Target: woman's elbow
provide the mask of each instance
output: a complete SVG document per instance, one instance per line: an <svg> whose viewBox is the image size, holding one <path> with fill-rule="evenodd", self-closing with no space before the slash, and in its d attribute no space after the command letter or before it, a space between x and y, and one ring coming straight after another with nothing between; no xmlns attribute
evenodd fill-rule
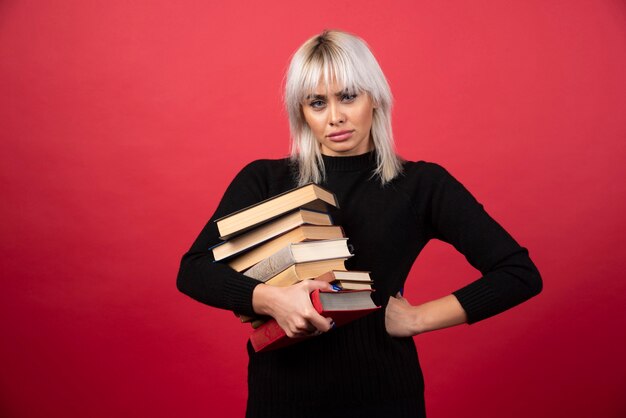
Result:
<svg viewBox="0 0 626 418"><path fill-rule="evenodd" d="M185 254L181 261L176 279L176 286L179 291L184 294L189 295L191 291L190 289L191 285L190 281L190 277L188 273L189 266L189 262Z"/></svg>
<svg viewBox="0 0 626 418"><path fill-rule="evenodd" d="M521 273L519 277L527 291L527 298L531 298L538 295L543 289L543 280L539 271L533 261L527 256L523 268L524 273Z"/></svg>
<svg viewBox="0 0 626 418"><path fill-rule="evenodd" d="M531 297L537 296L543 289L543 280L538 270L536 268L530 276L530 278L527 282L528 287L529 291Z"/></svg>

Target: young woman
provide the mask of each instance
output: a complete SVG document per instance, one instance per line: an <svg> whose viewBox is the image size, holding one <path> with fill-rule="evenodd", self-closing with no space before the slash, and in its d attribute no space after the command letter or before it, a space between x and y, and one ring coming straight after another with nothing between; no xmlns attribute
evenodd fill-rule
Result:
<svg viewBox="0 0 626 418"><path fill-rule="evenodd" d="M443 168L433 163L404 161L395 153L390 119L392 96L382 70L365 43L358 37L339 31L327 31L306 41L293 56L287 75L285 95L292 137L291 157L279 160L257 160L248 165L233 179L216 211L181 262L177 285L182 292L205 304L246 314L273 316L290 337L315 336L290 347L264 353L254 353L249 344L248 417L425 417L422 376L412 335L464 323L473 323L504 311L541 292L542 281L527 252L503 228L490 217L468 191ZM334 328L332 321L317 314L310 304L309 293L316 288L330 289L327 283L310 280L283 289L264 285L214 261L209 247L219 242L215 219L313 180L336 194L341 209L332 213L335 223L343 227L356 255L346 262L347 269L371 271L375 290L373 299L385 308L343 327ZM399 293L416 258L428 241L434 238L451 243L483 276L442 298L413 307Z"/></svg>

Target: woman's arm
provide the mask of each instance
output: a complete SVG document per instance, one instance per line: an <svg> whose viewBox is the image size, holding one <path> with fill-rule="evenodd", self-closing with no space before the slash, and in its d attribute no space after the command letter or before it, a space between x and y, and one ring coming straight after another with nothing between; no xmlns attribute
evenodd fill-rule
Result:
<svg viewBox="0 0 626 418"><path fill-rule="evenodd" d="M207 223L189 250L182 258L177 279L177 287L183 293L204 304L233 311L250 316L258 315L269 315L275 318L289 336L305 336L316 330L324 332L330 328L330 320L319 315L312 306L309 295L314 289L331 289L326 282L310 281L288 288L278 288L265 285L234 270L224 263L215 262L210 248L221 242L215 220L242 208L249 206L270 197L267 184L273 181L272 174L282 177L286 174L269 167L268 162L258 161L247 165L235 178L226 191L215 213Z"/></svg>
<svg viewBox="0 0 626 418"><path fill-rule="evenodd" d="M465 323L474 323L502 312L538 294L542 288L542 280L526 249L522 247L493 219L467 190L443 168L434 164L429 164L430 187L426 187L428 196L415 200L421 202L416 212L424 214L433 237L452 244L468 261L471 265L481 272L482 277L455 291L451 295L413 307L404 298L390 298L386 321L389 334L406 336Z"/></svg>
<svg viewBox="0 0 626 418"><path fill-rule="evenodd" d="M442 298L427 302L421 305L413 306L403 297L398 293L395 298L391 296L385 312L385 322L387 331L391 336L398 337L405 337L412 336L430 331L436 330L462 324L467 322L467 315L458 300L453 295L449 295Z"/></svg>
<svg viewBox="0 0 626 418"><path fill-rule="evenodd" d="M256 161L243 168L232 181L221 200L215 212L206 224L188 251L182 257L177 278L177 287L181 292L202 303L212 306L237 312L248 315L255 315L252 306L252 293L259 282L234 270L224 263L215 262L211 248L221 242L215 220L243 208L263 200L269 196L266 184L267 172L266 164L261 161Z"/></svg>

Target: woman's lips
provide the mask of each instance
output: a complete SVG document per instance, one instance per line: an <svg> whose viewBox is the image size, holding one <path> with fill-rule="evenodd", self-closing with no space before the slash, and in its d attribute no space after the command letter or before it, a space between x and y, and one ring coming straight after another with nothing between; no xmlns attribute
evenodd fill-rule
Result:
<svg viewBox="0 0 626 418"><path fill-rule="evenodd" d="M330 134L326 136L332 141L335 142L339 142L344 141L350 138L355 130L350 130L348 131L341 131Z"/></svg>

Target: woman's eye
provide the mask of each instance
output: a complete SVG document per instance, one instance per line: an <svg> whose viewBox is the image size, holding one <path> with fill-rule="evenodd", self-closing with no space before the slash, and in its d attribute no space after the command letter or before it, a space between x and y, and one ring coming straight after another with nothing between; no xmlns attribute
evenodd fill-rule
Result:
<svg viewBox="0 0 626 418"><path fill-rule="evenodd" d="M355 93L344 93L341 98L343 102L351 102L355 100L358 95Z"/></svg>
<svg viewBox="0 0 626 418"><path fill-rule="evenodd" d="M315 109L320 109L324 107L325 106L325 102L321 100L314 100L310 102L309 105L310 106Z"/></svg>

